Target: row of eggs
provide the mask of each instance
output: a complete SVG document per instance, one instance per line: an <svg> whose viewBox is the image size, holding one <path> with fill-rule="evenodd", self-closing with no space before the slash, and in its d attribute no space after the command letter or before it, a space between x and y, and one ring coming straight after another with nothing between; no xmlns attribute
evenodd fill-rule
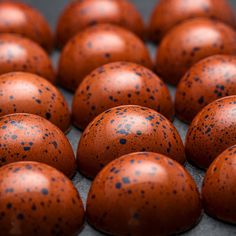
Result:
<svg viewBox="0 0 236 236"><path fill-rule="evenodd" d="M97 25L84 30L69 41L64 48L59 62L58 77L60 84L73 91L77 88L73 104L72 115L74 124L81 129L86 128L79 143L77 153L77 164L81 173L87 177L95 178L88 196L86 214L89 223L101 231L115 235L144 235L148 232L152 235L167 235L184 231L196 224L202 213L201 199L195 183L188 173L179 163L184 164L186 151L187 159L203 169L210 165L205 178L202 194L202 201L205 209L210 215L235 224L234 193L234 132L235 96L223 98L212 103L199 112L206 105L217 98L233 94L234 63L235 57L223 55L209 57L196 64L185 74L194 63L205 57L217 54L235 54L235 31L222 23L208 19L194 19L182 23L166 34L167 31L178 23L194 16L209 16L235 27L234 18L226 1L198 1L199 9L192 16L180 14L173 15L173 21L168 23L161 11L182 9L189 4L181 5L181 1L169 1L169 6L164 0L157 6L152 21L152 38L157 42L162 38L156 62L156 70L164 80L175 84L183 76L177 90L176 101L176 113L182 119L188 123L198 113L191 125L187 136L185 150L179 134L169 120L173 118L174 110L168 90L163 82L149 69L153 68L147 49L141 40L129 31L114 25ZM0 194L3 200L0 206L0 215L1 235L75 235L83 225L84 211L80 196L69 180L62 173L71 178L76 171L76 161L71 147L66 137L56 126L64 132L68 130L70 123L70 114L64 98L50 82L55 83L55 73L47 55L38 45L27 39L11 34L1 34L0 39L0 63L1 67L0 94L2 102L0 106L1 115L11 114L0 118L0 176ZM68 7L61 19L62 38L75 34L73 26L77 16L88 21L78 20L84 24L81 28L98 23L115 23L136 31L139 36L144 34L133 27L142 25L138 19L137 13L130 9L131 5L125 1L102 1L89 0L76 2ZM90 8L96 5L99 13L112 12L108 5L121 6L122 14L119 21L90 19L97 16ZM37 35L34 40L47 39L39 44L50 50L50 40L39 33L41 19L28 15L27 19L34 19ZM8 2L1 3L9 9L15 8L32 15L33 10L22 4ZM60 39L57 47L61 47L69 39ZM21 72L7 73L12 71L21 71L34 73L40 76ZM81 14L72 15L77 6ZM142 106L129 105L116 107L125 104L134 104ZM12 29L9 33L20 33ZM220 157L211 163L220 153ZM29 161L43 162L49 165ZM37 115L22 114L26 112Z"/></svg>

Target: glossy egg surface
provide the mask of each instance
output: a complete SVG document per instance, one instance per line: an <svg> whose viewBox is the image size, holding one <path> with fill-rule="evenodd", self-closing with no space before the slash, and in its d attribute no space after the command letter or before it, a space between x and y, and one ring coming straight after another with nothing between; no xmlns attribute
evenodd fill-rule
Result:
<svg viewBox="0 0 236 236"><path fill-rule="evenodd" d="M151 71L143 66L127 62L117 62L113 63L110 63L91 72L83 81L78 88L73 99L72 112L74 124L80 128L85 128L88 123L99 114L110 108L121 105L139 105L149 107L159 112L169 119L173 119L174 111L173 104L168 89L161 79Z"/></svg>
<svg viewBox="0 0 236 236"><path fill-rule="evenodd" d="M158 43L171 29L177 25L190 19L200 17L204 17L212 19L216 19L225 23L235 28L236 28L236 18L231 6L230 5L228 0L182 0L165 0L158 3L155 8L151 16L149 23L149 35L152 40Z"/></svg>
<svg viewBox="0 0 236 236"><path fill-rule="evenodd" d="M58 72L58 78L61 85L66 88L74 91L86 76L98 67L111 62L122 61L127 61L137 63L152 69L152 64L148 50L142 41L135 35L131 32L118 26L106 24L102 24L100 25L94 26L87 29L78 34L70 40L64 48L60 57ZM101 67L101 73L104 71Z"/></svg>
<svg viewBox="0 0 236 236"><path fill-rule="evenodd" d="M0 166L2 166L12 162L25 161L34 161L43 162L56 168L71 178L75 173L76 165L74 154L71 146L66 136L62 132L62 131L50 122L43 118L32 114L19 113L0 117Z"/></svg>
<svg viewBox="0 0 236 236"><path fill-rule="evenodd" d="M9 236L13 235L26 236L36 235L37 236L44 236L61 235L74 236L78 233L83 224L84 214L84 208L80 196L70 180L60 172L53 168L42 163L34 162L18 162L9 164L0 168L0 226L1 230L0 235Z"/></svg>
<svg viewBox="0 0 236 236"><path fill-rule="evenodd" d="M214 217L230 223L236 224L236 209L235 196L236 176L236 172L235 168L236 162L236 146L234 145L226 150L218 156L214 162L210 166L206 174L202 190L203 203L205 209L208 214Z"/></svg>
<svg viewBox="0 0 236 236"><path fill-rule="evenodd" d="M57 126L63 131L67 131L70 125L70 114L69 109L63 96L56 87L55 87L48 81L34 74L22 72L11 72L0 76L0 116L7 115L13 113L29 113L38 115L44 117Z"/></svg>
<svg viewBox="0 0 236 236"><path fill-rule="evenodd" d="M92 178L108 163L122 155L132 153L130 152L145 151L158 152L164 154L181 163L185 162L184 148L180 137L176 129L169 120L159 113L149 108L131 105L112 108L102 113L95 118L87 127L83 133L78 146L77 155L77 160L80 172L86 176Z"/></svg>
<svg viewBox="0 0 236 236"><path fill-rule="evenodd" d="M67 5L60 17L58 21L56 34L57 44L58 47L62 47L71 38L79 32L90 26L102 23L107 23L119 25L128 29L132 31L142 37L144 36L144 24L141 16L133 4L126 0L77 0Z"/></svg>
<svg viewBox="0 0 236 236"><path fill-rule="evenodd" d="M188 131L186 139L186 143L185 148L187 159L195 164L199 167L203 168L207 168L217 156L227 148L235 144L236 140L236 96L228 96L215 101L211 103L202 109L194 119L191 124Z"/></svg>
<svg viewBox="0 0 236 236"><path fill-rule="evenodd" d="M114 235L148 235L152 236L161 235L170 235L184 231L190 228L197 223L201 215L201 205L200 196L194 181L188 173L180 164L161 154L146 152L143 153L134 153L123 156L109 163L96 177L92 185L88 196L87 205L87 219L90 224L99 230ZM188 207L185 206L188 202Z"/></svg>
<svg viewBox="0 0 236 236"><path fill-rule="evenodd" d="M178 83L181 78L193 64L209 56L219 54L236 55L236 32L229 26L218 21L202 18L198 18L196 19L192 19L177 26L168 33L162 41L156 55L156 70L162 79L174 85Z"/></svg>
<svg viewBox="0 0 236 236"><path fill-rule="evenodd" d="M189 123L197 114L202 108L211 102L225 96L236 95L236 56L224 55L215 55L202 60L191 67L190 69L180 81L177 87L175 103L176 112L178 117L182 120Z"/></svg>

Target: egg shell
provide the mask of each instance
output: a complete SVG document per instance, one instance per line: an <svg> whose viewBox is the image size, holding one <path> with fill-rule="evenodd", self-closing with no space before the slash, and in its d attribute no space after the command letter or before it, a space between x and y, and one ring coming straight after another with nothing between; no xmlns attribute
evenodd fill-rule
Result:
<svg viewBox="0 0 236 236"><path fill-rule="evenodd" d="M137 105L149 107L159 112L169 119L172 119L174 114L174 109L170 94L166 86L160 78L151 71L143 66L128 62L117 62L113 63L107 64L102 67L100 67L91 73L82 81L75 94L72 106L72 113L74 124L78 127L83 129L99 114L110 108L121 105Z"/></svg>
<svg viewBox="0 0 236 236"><path fill-rule="evenodd" d="M53 44L53 38L51 30L46 20L42 14L37 10L30 6L18 1L0 1L0 33L13 33L21 35L34 41L40 45L49 52L52 50Z"/></svg>
<svg viewBox="0 0 236 236"><path fill-rule="evenodd" d="M76 163L74 154L71 146L67 138L60 129L42 117L31 114L21 113L0 117L0 166L2 166L12 162L25 161L34 161L43 162L60 170L70 178L74 175L76 168Z"/></svg>
<svg viewBox="0 0 236 236"><path fill-rule="evenodd" d="M58 21L57 25L56 36L57 46L60 47L64 46L69 40L79 32L90 26L95 25L101 23L107 23L119 25L128 29L140 36L143 37L144 33L144 24L141 16L133 4L126 0L88 0L84 1L78 0L72 2L68 4L61 14Z"/></svg>
<svg viewBox="0 0 236 236"><path fill-rule="evenodd" d="M43 77L53 83L55 82L55 74L53 68L52 63L49 57L43 49L37 44L29 39L20 36L15 34L0 34L0 75L5 73L12 72L20 71L25 72L29 72Z"/></svg>
<svg viewBox="0 0 236 236"><path fill-rule="evenodd" d="M152 236L161 235L170 235L185 231L195 225L198 221L201 215L202 211L200 196L196 184L190 175L180 164L161 154L146 152L139 152L125 155L111 162L98 174L93 182L88 195L86 213L88 221L91 225L98 229L111 235L148 235ZM185 206L188 202L188 207Z"/></svg>
<svg viewBox="0 0 236 236"><path fill-rule="evenodd" d="M215 160L210 166L205 176L202 189L202 194L203 204L206 212L210 215L214 217L230 223L236 224L236 206L235 199L236 173L235 169L236 161L236 146L234 145L226 150L218 156Z"/></svg>
<svg viewBox="0 0 236 236"><path fill-rule="evenodd" d="M168 156L171 158L176 160L181 163L185 162L184 146L177 130L169 120L159 113L149 108L133 105L126 105L113 108L106 111L97 116L87 127L83 133L78 146L77 155L77 159L79 171L87 177L93 178L104 166L113 160L121 156L132 152L145 151L157 152Z"/></svg>
<svg viewBox="0 0 236 236"><path fill-rule="evenodd" d="M31 235L40 236L63 235L72 236L77 235L83 225L84 217L84 208L79 194L69 179L60 172L53 168L42 163L34 162L18 162L16 163L12 163L0 168L0 225L1 231L0 235L4 236L17 235L22 236Z"/></svg>
<svg viewBox="0 0 236 236"><path fill-rule="evenodd" d="M188 160L192 162L196 165L201 168L207 168L217 156L227 148L235 144L236 136L236 96L228 96L215 101L211 103L202 109L194 119L191 124L188 131L186 138L185 152Z"/></svg>
<svg viewBox="0 0 236 236"><path fill-rule="evenodd" d="M137 63L152 69L152 64L148 50L142 41L135 35L131 32L118 26L106 24L102 24L100 25L92 26L81 32L71 39L64 48L60 57L58 72L58 79L61 85L66 88L75 91L84 78L86 76L98 67L111 62L122 61L127 61Z"/></svg>
<svg viewBox="0 0 236 236"><path fill-rule="evenodd" d="M200 17L204 17L212 19L216 19L225 23L235 28L236 26L236 20L234 12L231 7L227 0L196 0L198 1L190 0L163 0L158 3L154 9L149 21L149 38L158 43L171 29L177 25L190 19Z"/></svg>
<svg viewBox="0 0 236 236"><path fill-rule="evenodd" d="M22 72L11 72L0 76L0 116L7 115L13 113L29 113L38 115L44 117L57 126L63 131L67 131L70 125L70 112L64 97L63 96L56 87L55 87L48 81L43 78L38 76L34 74Z"/></svg>
<svg viewBox="0 0 236 236"><path fill-rule="evenodd" d="M214 55L219 54L236 55L236 32L229 26L218 21L201 18L196 19L192 19L173 28L164 38L161 43L156 55L156 70L163 80L164 80L171 84L176 85L184 74L185 74L190 67L202 59Z"/></svg>
<svg viewBox="0 0 236 236"><path fill-rule="evenodd" d="M191 68L180 81L178 85L176 93L175 106L177 117L184 121L188 123L192 121L193 119L202 108L211 102L225 96L236 95L236 56L226 55L215 55L202 60L191 67Z"/></svg>

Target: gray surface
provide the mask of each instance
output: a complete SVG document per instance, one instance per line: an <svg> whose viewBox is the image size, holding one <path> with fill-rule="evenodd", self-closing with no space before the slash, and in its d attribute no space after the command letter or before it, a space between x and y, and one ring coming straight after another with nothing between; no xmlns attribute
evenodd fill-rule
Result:
<svg viewBox="0 0 236 236"><path fill-rule="evenodd" d="M219 221L213 219L204 214L199 224L194 228L182 235L189 235L193 236L197 235L206 236L221 236L236 235L236 226L231 225L223 223ZM24 0L23 2L29 3L37 8L42 11L45 16L46 16L52 27L55 27L55 23L59 14L61 10L69 1L63 0ZM78 189L85 203L87 195L91 181L87 180L78 173L73 180L75 185ZM147 20L153 7L157 1L155 0L131 0L131 2L135 3L137 7L142 13L145 19ZM189 164L185 166L192 175L200 188L202 181L204 175L203 171L197 169ZM77 147L81 133L80 131L73 127L67 136L70 140L75 152L76 152ZM175 118L174 124L178 130L184 142L188 126ZM80 235L84 236L88 236L103 235L96 231L86 224ZM61 89L67 100L70 105L73 94ZM58 54L55 52L52 57L56 67L57 62ZM155 47L152 45L148 45L150 49L152 56L155 52ZM169 87L171 92L174 98L175 89L173 87ZM231 0L231 2L236 8L236 0ZM186 207L188 207L188 203L186 201ZM191 0L194 1L199 1L197 0Z"/></svg>

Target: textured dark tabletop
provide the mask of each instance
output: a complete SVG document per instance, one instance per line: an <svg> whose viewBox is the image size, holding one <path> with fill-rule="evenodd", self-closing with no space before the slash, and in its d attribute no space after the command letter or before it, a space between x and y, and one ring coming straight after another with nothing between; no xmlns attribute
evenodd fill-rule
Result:
<svg viewBox="0 0 236 236"><path fill-rule="evenodd" d="M201 236L227 236L236 235L236 226L226 224L211 218L204 214L199 224L194 228L182 235ZM22 0L22 2L28 3L32 5L41 11L45 16L49 22L53 30L55 29L55 25L59 14L63 8L69 1L67 0ZM156 0L129 0L133 2L142 14L146 22L154 6L158 1ZM73 181L85 203L87 195L91 182L77 173ZM185 166L192 175L200 188L202 181L205 172L199 170L195 168L189 164ZM76 151L81 132L73 127L67 136L69 139L75 151ZM175 119L174 124L178 130L184 142L188 126L181 122ZM85 236L92 236L103 235L96 231L86 224L80 235ZM73 94L70 93L61 89L70 106ZM52 58L56 68L57 60L60 53L56 52L52 55ZM155 47L152 45L148 45L150 49L152 56L155 52ZM230 0L231 4L236 10L236 0ZM169 86L171 92L174 97L175 89ZM188 207L188 203L186 201L186 207ZM197 0L191 0L194 1L199 1Z"/></svg>

